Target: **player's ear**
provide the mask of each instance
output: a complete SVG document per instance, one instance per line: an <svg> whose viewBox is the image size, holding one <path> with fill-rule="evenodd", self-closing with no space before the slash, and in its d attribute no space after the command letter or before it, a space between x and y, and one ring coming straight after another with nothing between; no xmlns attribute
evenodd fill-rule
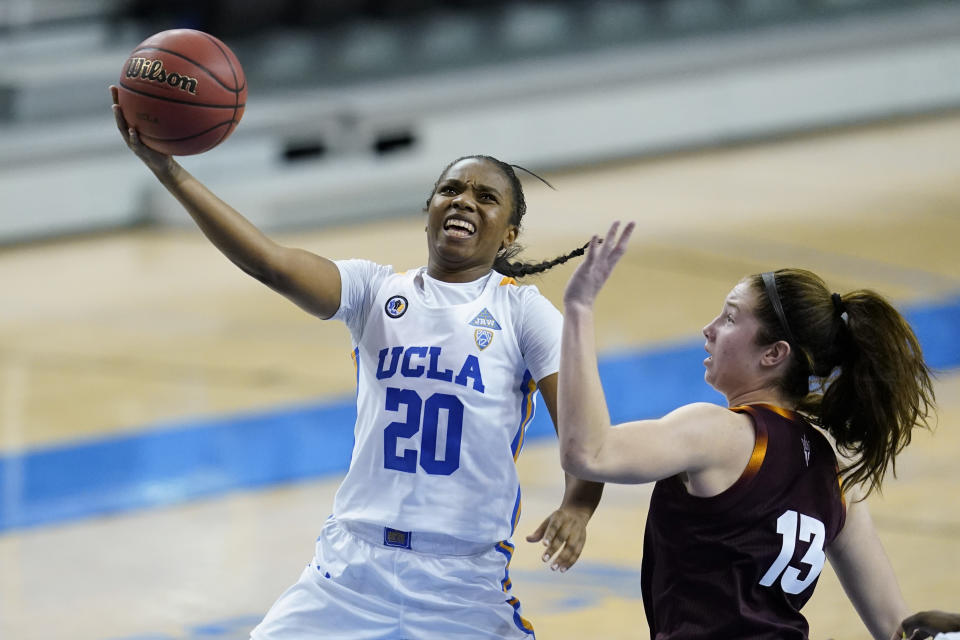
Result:
<svg viewBox="0 0 960 640"><path fill-rule="evenodd" d="M790 344L782 339L766 347L761 356L761 363L763 366L774 367L783 362L789 357L791 350Z"/></svg>
<svg viewBox="0 0 960 640"><path fill-rule="evenodd" d="M516 240L518 236L519 230L517 226L512 224L507 227L500 245L500 250L503 250L512 245Z"/></svg>

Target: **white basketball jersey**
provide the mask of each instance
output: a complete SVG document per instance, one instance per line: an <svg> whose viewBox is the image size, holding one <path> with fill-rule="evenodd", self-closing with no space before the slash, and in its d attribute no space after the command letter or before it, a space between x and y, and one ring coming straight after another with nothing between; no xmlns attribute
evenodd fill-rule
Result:
<svg viewBox="0 0 960 640"><path fill-rule="evenodd" d="M534 414L536 383L520 351L516 324L524 315L521 306L540 295L534 287L518 286L514 280L492 271L478 296L466 304L431 305L416 271L388 274L367 294L362 329L354 335L358 390L355 441L350 467L334 501L334 516L340 521L363 521L402 530L440 533L471 541L493 542L510 538L519 516L520 494L515 461L522 447L525 429ZM550 305L555 315L549 333L559 341L561 315Z"/></svg>

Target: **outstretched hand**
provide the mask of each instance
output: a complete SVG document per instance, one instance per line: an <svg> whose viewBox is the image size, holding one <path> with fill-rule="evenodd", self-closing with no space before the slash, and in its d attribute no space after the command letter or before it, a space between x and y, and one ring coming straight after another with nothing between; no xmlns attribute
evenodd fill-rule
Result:
<svg viewBox="0 0 960 640"><path fill-rule="evenodd" d="M609 277L614 267L625 252L627 243L635 227L635 222L628 223L618 237L620 222L612 223L602 243L596 234L590 241L584 261L576 268L567 285L564 295L564 305L592 306L599 292Z"/></svg>
<svg viewBox="0 0 960 640"><path fill-rule="evenodd" d="M906 638L910 640L919 640L932 637L941 632L955 632L960 631L960 614L932 610L919 612L904 619L894 638Z"/></svg>
<svg viewBox="0 0 960 640"><path fill-rule="evenodd" d="M154 173L158 175L171 170L173 163L172 157L161 153L147 146L141 141L137 132L126 120L119 105L118 88L111 84L110 91L113 103L112 107L117 126L126 144Z"/></svg>
<svg viewBox="0 0 960 640"><path fill-rule="evenodd" d="M586 540L586 526L592 511L568 506L558 508L545 519L534 532L526 537L527 542L542 541L546 548L541 558L544 563L550 563L551 569L564 572L572 566L578 559L584 547Z"/></svg>

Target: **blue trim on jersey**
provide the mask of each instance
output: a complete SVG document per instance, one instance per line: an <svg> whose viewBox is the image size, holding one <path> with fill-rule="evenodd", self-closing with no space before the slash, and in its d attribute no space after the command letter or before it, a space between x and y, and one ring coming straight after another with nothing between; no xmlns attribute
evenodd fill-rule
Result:
<svg viewBox="0 0 960 640"><path fill-rule="evenodd" d="M527 427L535 415L535 393L538 387L528 369L524 374L520 388L522 392L520 407L520 413L521 417L516 434L511 445L511 449L515 463L518 458L523 446ZM520 518L521 506L521 490L518 485L515 503L510 516L510 526L511 536L514 532Z"/></svg>
<svg viewBox="0 0 960 640"><path fill-rule="evenodd" d="M513 619L516 626L527 634L534 638L536 638L532 624L520 615L520 601L515 597L510 597L507 601L514 609Z"/></svg>
<svg viewBox="0 0 960 640"><path fill-rule="evenodd" d="M140 508L178 503L201 497L343 473L352 455L356 414L356 396L325 399L323 403L143 427L137 432L41 447L20 452L0 454L0 532L15 529ZM703 339L607 355L598 364L613 422L661 416L685 403L703 401L726 405L722 396L703 382ZM928 365L939 371L957 370L960 366L960 294L950 298L905 309L905 315L920 340ZM522 439L557 436L547 412L529 420ZM523 442L514 438L518 451Z"/></svg>
<svg viewBox="0 0 960 640"><path fill-rule="evenodd" d="M353 357L353 361L355 369L355 383L359 386L359 365L360 367L359 358L359 347L355 347L352 353ZM357 395L359 391L357 388Z"/></svg>
<svg viewBox="0 0 960 640"><path fill-rule="evenodd" d="M512 581L509 576L509 568L515 549L515 545L508 540L498 542L495 546L495 549L506 557L506 563L504 569L504 576L501 580L501 586L504 593L508 593L512 586Z"/></svg>
<svg viewBox="0 0 960 640"><path fill-rule="evenodd" d="M520 387L522 394L520 406L520 422L511 446L511 450L515 461L517 460L523 445L527 425L534 418L536 406L535 393L538 388L528 369L524 374Z"/></svg>
<svg viewBox="0 0 960 640"><path fill-rule="evenodd" d="M518 486L517 493L514 506L512 510L510 522L511 522L511 536L514 533L520 517L521 511L521 487Z"/></svg>

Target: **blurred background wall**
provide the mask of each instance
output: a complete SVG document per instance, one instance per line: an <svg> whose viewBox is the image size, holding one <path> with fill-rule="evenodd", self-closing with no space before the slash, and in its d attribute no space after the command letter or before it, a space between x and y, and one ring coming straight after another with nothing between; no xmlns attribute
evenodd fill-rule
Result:
<svg viewBox="0 0 960 640"><path fill-rule="evenodd" d="M225 0L148 2L144 0L1 0L0 5L0 243L148 223L182 223L186 217L125 148L114 129L107 88L136 44L159 29L193 27L219 36L236 52L248 75L249 97L242 124L220 149L182 162L256 223L272 230L417 211L443 165L464 153L487 153L541 171L950 109L960 106L960 3L953 0L457 0Z"/></svg>

